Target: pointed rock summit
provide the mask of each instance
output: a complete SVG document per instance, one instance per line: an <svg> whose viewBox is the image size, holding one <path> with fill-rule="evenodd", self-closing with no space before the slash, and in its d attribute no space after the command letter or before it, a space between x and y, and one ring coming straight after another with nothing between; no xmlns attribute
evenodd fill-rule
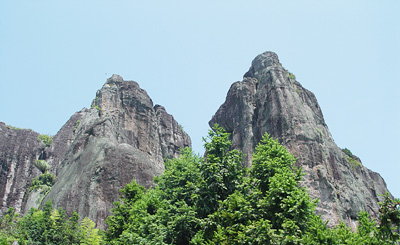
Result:
<svg viewBox="0 0 400 245"><path fill-rule="evenodd" d="M320 199L317 210L324 220L330 219L329 225L336 225L341 220L353 227L359 211L363 210L367 211L375 218L379 213L379 205L380 195L388 191L385 182L379 174L364 167L359 159L350 153L346 154L336 145L324 120L322 112L314 94L306 89L296 80L295 76L282 66L276 54L272 52L265 52L254 59L249 70L244 76L243 81L234 83L229 90L225 101L214 115L209 123L211 127L217 123L231 134L233 144L232 147L240 150L246 155L245 160L247 166L251 165L251 158L253 150L266 132L278 140L298 159L297 164L302 167L306 174L303 184L310 190L311 197Z"/></svg>
<svg viewBox="0 0 400 245"><path fill-rule="evenodd" d="M117 200L120 194L119 190L134 178L139 184L149 187L153 184L153 178L161 174L164 169L164 159L178 157L181 148L191 146L191 140L174 119L162 106L154 105L147 92L139 87L138 83L131 81L125 81L119 75L113 75L97 93L90 109L84 109L81 118L75 123L74 132L74 138L63 160L57 169L57 175L58 179L46 199L52 200L55 205L63 207L67 212L78 211L81 216L87 216L97 223L99 227L104 227L104 222L113 207L113 202Z"/></svg>
<svg viewBox="0 0 400 245"><path fill-rule="evenodd" d="M85 109L74 114L70 119L53 138L52 146L43 147L41 142L37 141L38 134L30 130L19 130L7 128L4 124L0 124L0 156L2 171L0 175L0 192L2 200L1 207L3 211L12 206L17 208L17 211L26 212L29 208L44 204L46 200L52 200L54 207L61 207L69 213L76 211L83 217L87 216L96 223L98 227L105 228L105 218L112 213L113 203L119 199L120 190L134 178L139 184L149 187L153 185L153 178L163 172L165 159L178 157L182 148L191 146L191 139L170 114L161 105L154 105L147 92L139 87L138 83L131 81L126 81L118 75L113 75L97 93L90 109ZM44 197L37 192L32 192L28 190L34 177L38 177L40 173L33 163L38 159L46 160L51 167L50 172L56 175L56 182L48 194Z"/></svg>

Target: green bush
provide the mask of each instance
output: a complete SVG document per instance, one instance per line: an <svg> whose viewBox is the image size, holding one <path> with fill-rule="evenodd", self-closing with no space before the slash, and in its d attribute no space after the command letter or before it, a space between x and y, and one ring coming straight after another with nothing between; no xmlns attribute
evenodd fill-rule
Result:
<svg viewBox="0 0 400 245"><path fill-rule="evenodd" d="M32 179L31 186L29 189L30 190L36 190L42 187L42 186L46 186L50 187L54 185L55 181L55 177L53 174L46 172L37 177Z"/></svg>
<svg viewBox="0 0 400 245"><path fill-rule="evenodd" d="M52 136L46 135L42 134L44 135L39 135L37 139L38 143L40 141L42 141L44 146L46 147L50 146L53 142Z"/></svg>
<svg viewBox="0 0 400 245"><path fill-rule="evenodd" d="M34 164L42 173L44 173L48 170L50 169L50 165L44 160L36 160Z"/></svg>
<svg viewBox="0 0 400 245"><path fill-rule="evenodd" d="M354 156L351 151L347 148L345 148L341 150L347 155L347 156L352 157Z"/></svg>
<svg viewBox="0 0 400 245"><path fill-rule="evenodd" d="M292 80L296 80L296 76L294 74L289 72L288 75L288 77Z"/></svg>
<svg viewBox="0 0 400 245"><path fill-rule="evenodd" d="M76 129L77 129L80 123L80 119L78 120L77 121L74 126L73 132L75 133Z"/></svg>
<svg viewBox="0 0 400 245"><path fill-rule="evenodd" d="M348 148L345 148L341 150L347 155L347 158L346 158L352 168L355 169L362 166L362 165L359 161L354 158L356 158L353 154Z"/></svg>
<svg viewBox="0 0 400 245"><path fill-rule="evenodd" d="M350 165L353 169L355 169L362 166L362 164L358 161L352 157L348 157L347 159Z"/></svg>
<svg viewBox="0 0 400 245"><path fill-rule="evenodd" d="M91 108L93 108L97 109L98 112L102 111L101 110L101 108L97 105L92 104Z"/></svg>

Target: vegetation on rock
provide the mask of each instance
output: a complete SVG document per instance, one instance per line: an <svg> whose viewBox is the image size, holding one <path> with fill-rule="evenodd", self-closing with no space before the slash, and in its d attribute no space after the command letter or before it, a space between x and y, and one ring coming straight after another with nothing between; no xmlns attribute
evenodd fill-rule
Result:
<svg viewBox="0 0 400 245"><path fill-rule="evenodd" d="M353 154L348 148L345 148L341 150L347 155L347 160L352 168L355 169L362 166L361 162L359 162L359 161L354 158L356 158Z"/></svg>
<svg viewBox="0 0 400 245"><path fill-rule="evenodd" d="M75 124L73 129L73 133L75 133L80 123L80 119L78 120L77 120Z"/></svg>
<svg viewBox="0 0 400 245"><path fill-rule="evenodd" d="M36 190L40 188L53 186L55 182L55 177L53 174L46 172L37 177L32 179L30 190ZM49 188L45 188L47 189Z"/></svg>
<svg viewBox="0 0 400 245"><path fill-rule="evenodd" d="M24 130L26 129L15 127L10 125L6 125L7 128L15 130Z"/></svg>
<svg viewBox="0 0 400 245"><path fill-rule="evenodd" d="M36 168L37 168L43 173L45 173L49 168L50 170L50 165L44 160L36 160L34 164Z"/></svg>
<svg viewBox="0 0 400 245"><path fill-rule="evenodd" d="M51 189L51 188L54 184L56 179L54 175L48 172L49 168L50 170L50 165L44 160L36 160L34 164L42 173L39 176L32 179L31 184L28 190L29 192L41 190L41 198L37 201L38 203L39 204Z"/></svg>
<svg viewBox="0 0 400 245"><path fill-rule="evenodd" d="M44 135L39 135L37 139L37 141L40 141L38 142L42 141L44 146L45 147L49 147L53 142L52 137L48 135L42 134Z"/></svg>

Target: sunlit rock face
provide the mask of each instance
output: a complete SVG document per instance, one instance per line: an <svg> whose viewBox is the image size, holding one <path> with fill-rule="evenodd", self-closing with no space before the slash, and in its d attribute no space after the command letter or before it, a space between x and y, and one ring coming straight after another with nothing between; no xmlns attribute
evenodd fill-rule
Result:
<svg viewBox="0 0 400 245"><path fill-rule="evenodd" d="M254 149L266 131L276 139L298 158L297 163L306 173L303 184L310 190L311 197L320 199L316 212L325 220L329 219L329 225L337 225L341 219L347 224L354 227L357 215L360 210L368 211L375 218L379 213L379 206L380 194L384 194L387 190L386 183L380 175L362 166L355 166L349 163L347 155L336 145L324 120L322 112L313 93L302 87L300 83L296 81L295 76L286 70L280 63L277 55L272 52L265 52L254 59L249 70L245 75L243 81L234 83L229 90L225 101L212 118L209 124L212 126L217 123L231 133L233 148L241 150L246 155L245 162L247 166L251 165L251 156Z"/></svg>
<svg viewBox="0 0 400 245"><path fill-rule="evenodd" d="M0 207L0 211L4 212L10 207L14 207L18 213L24 214L32 207L39 207L44 196L41 190L35 191L29 191L31 184L33 178L37 177L42 173L34 166L35 160L46 160L50 166L49 172L55 174L58 166L63 159L74 138L74 126L84 112L76 112L53 138L51 145L45 146L39 138L40 134L30 129L19 129L0 122L0 161L1 165L0 180L0 196L1 200Z"/></svg>
<svg viewBox="0 0 400 245"><path fill-rule="evenodd" d="M34 163L39 157L43 149L42 143L37 140L39 134L31 130L13 128L3 123L0 123L0 210L2 214L10 207L15 207L17 212L23 212L23 208L25 203L24 199L31 182L31 178L39 175L40 171L35 168Z"/></svg>
<svg viewBox="0 0 400 245"><path fill-rule="evenodd" d="M191 140L174 119L162 106L154 105L147 93L136 82L123 80L120 76L113 75L97 93L91 108L81 111L81 116L75 123L73 130L74 138L57 170L57 181L46 198L53 201L56 206L61 206L69 212L76 210L82 216L87 216L97 223L98 227L104 227L106 217L111 214L110 210L113 206L113 202L118 200L120 194L119 190L134 178L139 184L149 187L153 184L153 178L163 172L165 159L178 157L181 148L191 146Z"/></svg>
<svg viewBox="0 0 400 245"><path fill-rule="evenodd" d="M7 127L4 123L0 123L0 159L1 163L0 188L1 208L3 212L9 207L16 207L18 212L26 212L32 207L38 207L48 200L52 201L55 208L61 207L70 214L75 210L83 217L87 216L97 223L98 227L105 228L105 218L110 215L113 203L119 199L120 189L134 179L140 184L149 187L153 185L153 178L163 172L165 159L178 157L182 148L191 146L191 140L171 115L166 112L165 108L159 105L154 105L145 90L141 89L137 83L132 81L124 81L119 75L113 75L97 93L90 109L85 109L74 114L53 138L53 142L50 146L44 147L42 142L37 140L39 134L31 130L18 130ZM40 172L33 164L38 159L46 160L50 166L50 172L56 175L56 182L48 194L44 198L38 191L28 192L32 178L39 176Z"/></svg>

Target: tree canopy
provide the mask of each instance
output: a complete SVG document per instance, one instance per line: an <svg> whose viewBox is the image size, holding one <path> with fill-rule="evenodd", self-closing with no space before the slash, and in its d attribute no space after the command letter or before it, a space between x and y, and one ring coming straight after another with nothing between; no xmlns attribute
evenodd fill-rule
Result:
<svg viewBox="0 0 400 245"><path fill-rule="evenodd" d="M164 174L155 179L156 186L146 191L134 181L121 190L121 201L115 203L114 214L107 219L109 227L105 234L106 241L112 244L392 244L399 239L396 228L399 224L399 200L391 200L386 194L381 210L380 221L372 220L367 212L360 212L358 230L354 232L342 223L332 229L314 213L317 200L312 201L306 189L299 184L304 173L295 164L296 158L266 133L254 151L251 169L247 169L242 166L243 156L238 150L230 150L231 144L228 133L216 125L205 140L205 154L203 158L196 155L188 148L182 150L182 155L177 159L167 160Z"/></svg>

